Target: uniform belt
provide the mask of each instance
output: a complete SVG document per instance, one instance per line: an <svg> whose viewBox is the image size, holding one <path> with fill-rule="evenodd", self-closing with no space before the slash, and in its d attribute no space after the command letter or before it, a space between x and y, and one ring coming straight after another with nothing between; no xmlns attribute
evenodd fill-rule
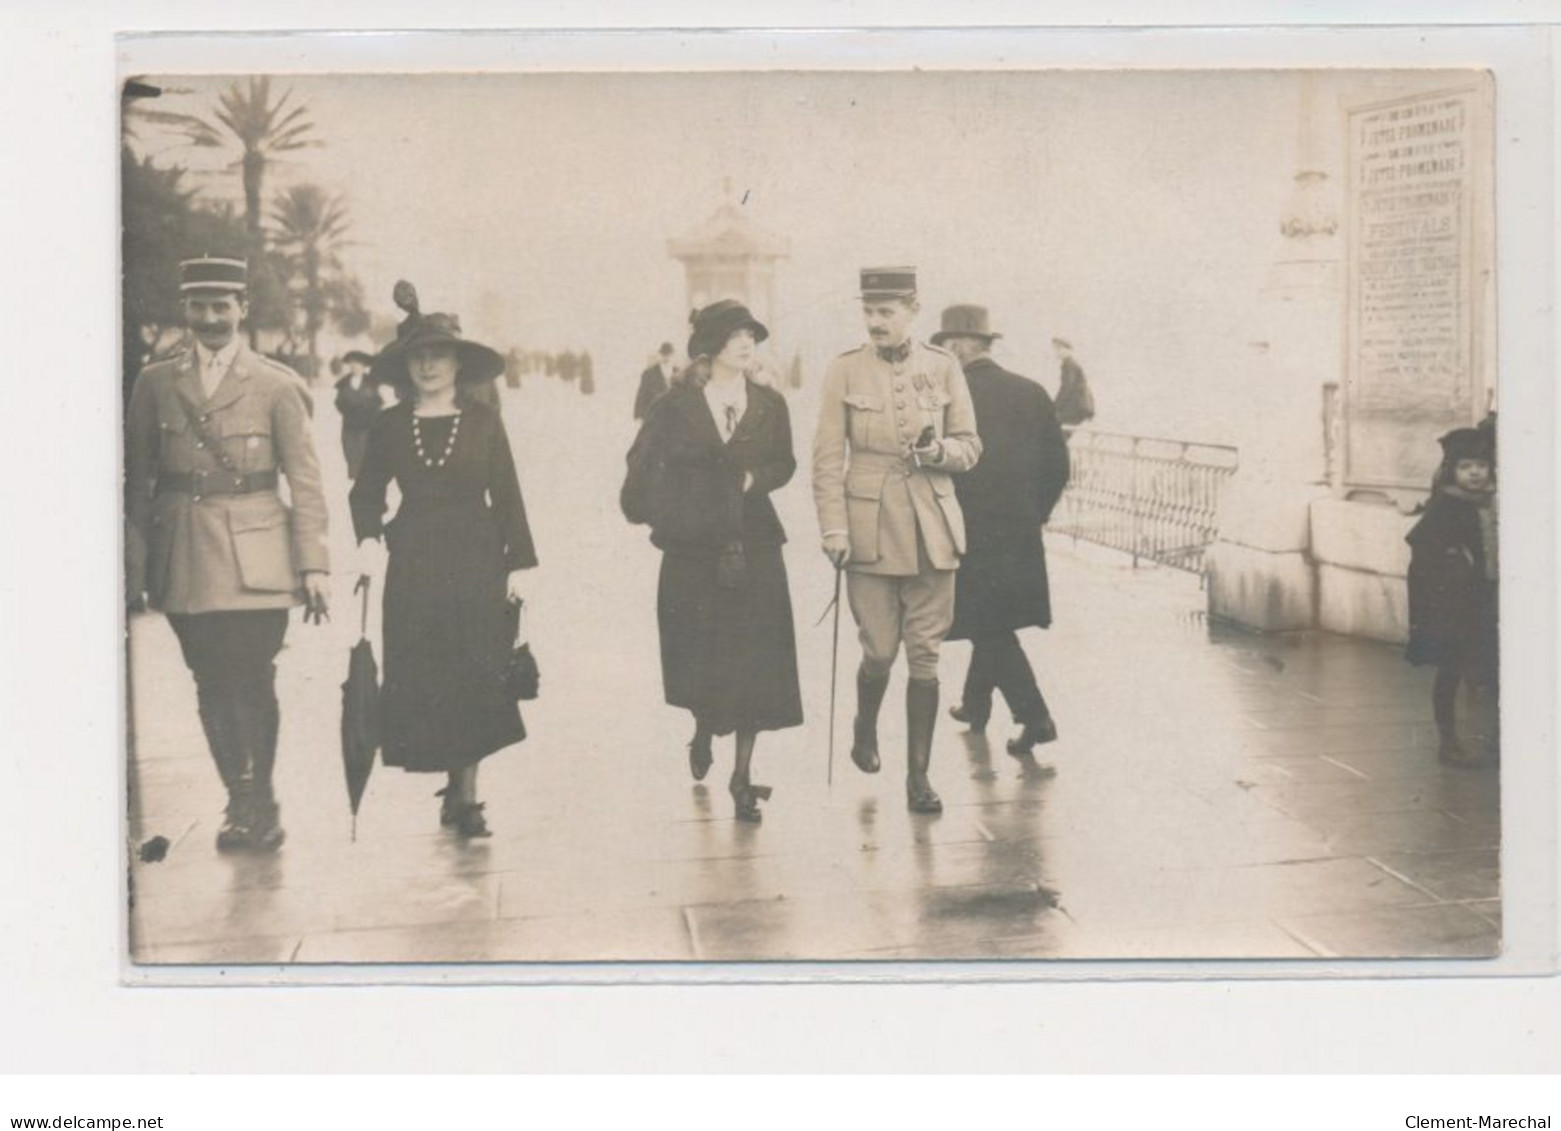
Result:
<svg viewBox="0 0 1561 1131"><path fill-rule="evenodd" d="M165 473L158 476L157 492L188 492L198 498L204 495L240 495L276 489L278 482L278 473L274 470L239 474L223 471L199 471L188 473Z"/></svg>
<svg viewBox="0 0 1561 1131"><path fill-rule="evenodd" d="M909 454L895 454L865 451L861 452L852 451L850 465L853 470L877 470L909 476L913 472L918 470L918 466Z"/></svg>

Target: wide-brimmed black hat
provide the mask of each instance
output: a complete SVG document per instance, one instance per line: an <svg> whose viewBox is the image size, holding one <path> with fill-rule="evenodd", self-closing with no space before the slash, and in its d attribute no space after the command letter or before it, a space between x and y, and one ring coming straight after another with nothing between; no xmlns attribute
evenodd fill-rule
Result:
<svg viewBox="0 0 1561 1131"><path fill-rule="evenodd" d="M394 343L387 346L373 361L371 376L376 380L401 385L411 382L406 363L407 355L418 347L441 344L455 345L459 366L457 380L461 383L476 383L494 379L505 372L504 358L497 352L489 347L462 337L459 316L448 313L431 313L417 316Z"/></svg>
<svg viewBox="0 0 1561 1131"><path fill-rule="evenodd" d="M1438 439L1443 451L1444 462L1451 464L1460 460L1475 459L1495 464L1495 442L1491 429L1469 427L1452 430Z"/></svg>
<svg viewBox="0 0 1561 1131"><path fill-rule="evenodd" d="M931 344L940 345L949 338L964 337L980 339L989 344L1002 336L990 329L989 312L985 306L962 304L948 307L942 313L940 330L931 335Z"/></svg>
<svg viewBox="0 0 1561 1131"><path fill-rule="evenodd" d="M767 328L755 318L746 306L736 300L726 299L708 305L692 313L689 319L693 328L687 347L689 358L706 357L712 358L720 353L734 332L745 328L751 330L756 342L763 342L769 335Z"/></svg>

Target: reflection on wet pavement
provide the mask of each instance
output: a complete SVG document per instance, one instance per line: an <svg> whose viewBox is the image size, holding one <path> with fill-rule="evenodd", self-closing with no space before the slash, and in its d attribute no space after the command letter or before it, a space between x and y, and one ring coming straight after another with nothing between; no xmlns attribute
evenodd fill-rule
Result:
<svg viewBox="0 0 1561 1131"><path fill-rule="evenodd" d="M811 621L829 599L830 574L815 557L805 482L777 497L787 528L807 726L760 737L755 777L776 787L759 827L735 822L725 788L731 740L717 741L715 767L705 784L688 780L686 716L661 705L654 613L656 554L607 504L589 513L527 488L544 566L536 575L532 640L547 674L542 698L525 707L529 741L486 762L481 781L494 839L466 845L439 828L434 779L377 770L352 842L335 739L340 684L357 626L292 627L278 678L284 714L277 785L289 841L275 857L219 856L212 847L224 800L206 754L176 642L160 617L138 617L131 625L137 722L129 843L133 958L146 964L630 960L1464 957L1496 954L1500 942L1498 773L1440 766L1429 716L1429 673L1406 666L1394 647L1321 634L1261 637L1207 622L1195 579L1123 566L1057 539L1050 543L1057 626L1023 637L1060 728L1060 739L1021 759L1006 753L1009 722L1001 705L982 736L940 718L932 772L946 811L934 819L904 811L903 672L897 672L882 716L883 773L864 777L846 759L851 681L843 674L833 788L826 786L829 640ZM627 435L604 434L581 450L607 454L600 479L615 477ZM950 644L943 657L944 702L962 678L968 648ZM531 423L517 410L509 414L524 477ZM341 475L328 420L320 425L328 474ZM858 652L846 631L840 670L849 674ZM352 578L336 575L343 609Z"/></svg>

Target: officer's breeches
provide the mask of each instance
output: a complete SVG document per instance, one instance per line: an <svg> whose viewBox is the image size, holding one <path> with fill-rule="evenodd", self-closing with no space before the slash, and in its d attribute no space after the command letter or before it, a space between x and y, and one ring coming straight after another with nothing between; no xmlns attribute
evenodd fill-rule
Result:
<svg viewBox="0 0 1561 1131"><path fill-rule="evenodd" d="M887 676L904 641L910 679L935 680L938 674L938 650L953 620L956 571L928 569L911 576L885 576L848 572L847 589L849 604L859 628L864 670L872 678Z"/></svg>
<svg viewBox="0 0 1561 1131"><path fill-rule="evenodd" d="M269 791L275 756L280 712L275 693L275 656L280 652L288 621L288 610L253 610L171 615L167 618L180 643L184 658L196 682L199 712L210 750L226 789L232 792L252 781L262 792Z"/></svg>

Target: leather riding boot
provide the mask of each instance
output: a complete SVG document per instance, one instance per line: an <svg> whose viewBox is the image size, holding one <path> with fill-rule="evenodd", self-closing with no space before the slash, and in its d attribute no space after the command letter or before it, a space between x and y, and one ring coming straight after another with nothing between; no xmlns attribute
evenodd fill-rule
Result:
<svg viewBox="0 0 1561 1131"><path fill-rule="evenodd" d="M939 685L937 680L910 679L907 684L906 704L908 737L907 788L908 806L912 812L931 814L942 812L942 802L928 780L933 736L937 717Z"/></svg>
<svg viewBox="0 0 1561 1131"><path fill-rule="evenodd" d="M247 690L250 697L245 730L250 752L249 767L253 785L250 818L250 847L259 851L273 851L281 845L286 836L279 820L279 806L275 798L272 782L279 731L279 707L272 683L268 683Z"/></svg>
<svg viewBox="0 0 1561 1131"><path fill-rule="evenodd" d="M243 851L250 847L252 835L251 828L253 819L254 803L252 784L247 780L239 780L229 787L229 800L225 811L223 823L216 836L216 846L219 852Z"/></svg>
<svg viewBox="0 0 1561 1131"><path fill-rule="evenodd" d="M854 725L854 738L851 754L852 761L863 773L873 774L879 772L881 765L878 748L877 723L880 708L887 689L889 675L871 676L864 667L858 669L857 682L858 707Z"/></svg>

